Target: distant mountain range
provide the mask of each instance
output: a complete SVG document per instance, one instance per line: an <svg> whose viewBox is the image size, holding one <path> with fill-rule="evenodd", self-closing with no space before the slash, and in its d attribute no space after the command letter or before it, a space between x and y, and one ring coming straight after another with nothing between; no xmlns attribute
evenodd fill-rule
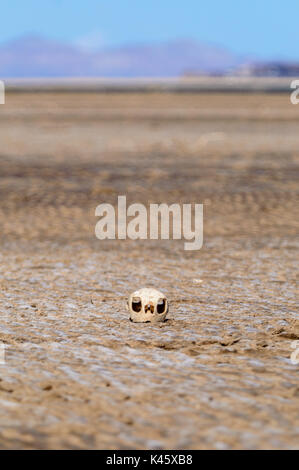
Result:
<svg viewBox="0 0 299 470"><path fill-rule="evenodd" d="M257 62L252 58L238 57L227 50L215 45L205 44L190 40L179 40L166 43L130 45L118 47L107 47L95 52L86 51L73 45L65 44L32 35L27 35L4 44L0 45L0 79L15 78L98 77L124 78L139 77L168 77L212 75L273 76L299 76L299 64L290 64L282 62Z"/></svg>
<svg viewBox="0 0 299 470"><path fill-rule="evenodd" d="M0 78L13 77L17 78L36 77L173 77L188 74L220 74L225 73L242 64L242 60L223 48L211 45L202 44L194 41L185 40L159 44L129 45L128 46L104 48L96 52L90 52L65 44L49 40L36 36L25 36L0 46Z"/></svg>

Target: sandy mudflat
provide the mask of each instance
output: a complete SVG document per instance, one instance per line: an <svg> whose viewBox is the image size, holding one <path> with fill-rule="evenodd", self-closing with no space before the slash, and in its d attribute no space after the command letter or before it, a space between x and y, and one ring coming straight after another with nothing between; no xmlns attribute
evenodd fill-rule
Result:
<svg viewBox="0 0 299 470"><path fill-rule="evenodd" d="M299 108L290 104L289 95L117 94L7 94L6 105L0 107L0 340L6 345L6 363L0 366L0 448L141 448L232 449L299 448L299 365L291 364L292 342L299 339L298 300L296 296L296 271L298 267L298 216ZM184 252L182 241L98 241L94 235L96 205L105 202L116 204L117 195L127 194L128 202L204 203L204 247L198 252ZM143 285L157 287L166 293L171 302L169 321L161 325L133 324L126 319L125 299L131 291Z"/></svg>

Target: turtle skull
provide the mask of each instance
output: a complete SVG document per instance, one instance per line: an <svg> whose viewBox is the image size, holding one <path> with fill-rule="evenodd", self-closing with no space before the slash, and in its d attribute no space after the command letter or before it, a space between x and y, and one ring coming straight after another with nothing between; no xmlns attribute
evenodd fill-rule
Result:
<svg viewBox="0 0 299 470"><path fill-rule="evenodd" d="M130 320L134 322L160 322L164 321L168 311L168 302L164 294L159 291L155 289L149 288L143 288L132 293L128 298L127 307L130 313Z"/></svg>

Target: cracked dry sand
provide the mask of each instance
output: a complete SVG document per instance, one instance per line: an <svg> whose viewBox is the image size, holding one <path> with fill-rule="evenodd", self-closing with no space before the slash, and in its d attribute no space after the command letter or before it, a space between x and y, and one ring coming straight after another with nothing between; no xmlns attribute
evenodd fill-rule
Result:
<svg viewBox="0 0 299 470"><path fill-rule="evenodd" d="M5 106L0 108L0 319L0 339L6 346L6 363L0 365L0 448L83 448L130 449L137 448L232 449L299 448L299 365L291 364L292 342L299 339L298 301L296 287L298 260L298 165L299 157L298 108L289 104L289 96L283 95L53 94L8 94ZM99 241L94 237L95 207L103 201L115 204L120 194L126 194L129 202L204 203L204 247L198 252L184 252L183 241ZM169 320L162 324L131 324L128 319L125 303L128 293L143 285L160 288L171 301Z"/></svg>

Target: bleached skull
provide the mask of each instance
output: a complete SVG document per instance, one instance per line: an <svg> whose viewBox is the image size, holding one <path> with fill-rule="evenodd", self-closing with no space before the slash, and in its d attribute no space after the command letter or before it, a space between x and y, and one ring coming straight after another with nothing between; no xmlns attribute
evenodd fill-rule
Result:
<svg viewBox="0 0 299 470"><path fill-rule="evenodd" d="M130 320L134 322L160 322L164 321L168 312L168 302L164 294L159 291L155 289L149 288L143 288L132 293L128 298L127 307L130 313Z"/></svg>

